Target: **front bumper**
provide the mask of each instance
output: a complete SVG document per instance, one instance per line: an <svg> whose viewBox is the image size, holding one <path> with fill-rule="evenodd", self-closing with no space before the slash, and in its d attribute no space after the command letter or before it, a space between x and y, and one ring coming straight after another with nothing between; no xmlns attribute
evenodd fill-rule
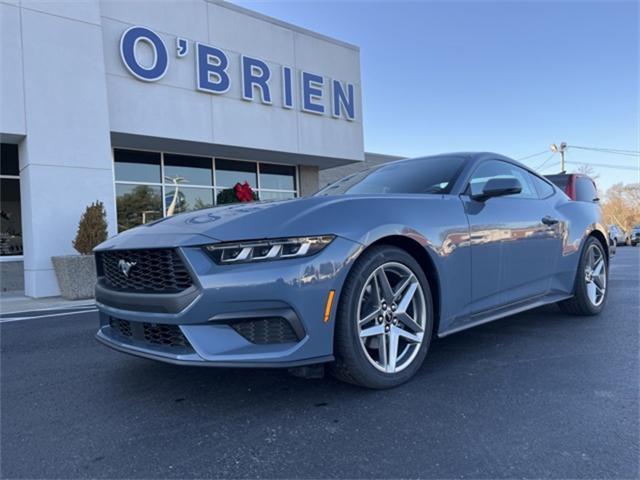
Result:
<svg viewBox="0 0 640 480"><path fill-rule="evenodd" d="M316 255L305 258L233 265L218 265L198 246L179 247L178 251L196 284L187 291L175 295L126 293L110 290L99 284L96 289L96 301L100 316L100 328L96 336L97 340L116 350L151 359L183 365L250 367L289 367L331 361L333 357L333 341L334 317L337 301L333 305L329 321L324 321L325 308L329 291L334 290L337 298L349 268L361 249L360 244L338 237L330 245ZM296 337L284 336L284 341L259 343L236 327L239 322L258 322L269 318L277 318L289 324ZM174 330L185 338L187 347L150 342L143 334L123 336L120 331L112 326L114 321L123 321L132 326L134 331L159 327Z"/></svg>

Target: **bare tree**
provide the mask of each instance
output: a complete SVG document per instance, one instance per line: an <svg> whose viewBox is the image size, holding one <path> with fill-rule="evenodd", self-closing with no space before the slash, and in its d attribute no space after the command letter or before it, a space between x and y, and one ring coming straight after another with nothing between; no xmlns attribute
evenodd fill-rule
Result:
<svg viewBox="0 0 640 480"><path fill-rule="evenodd" d="M595 168L591 165L585 163L580 165L575 169L573 173L578 173L583 174L588 176L594 180L597 180L600 176L600 174L596 172Z"/></svg>
<svg viewBox="0 0 640 480"><path fill-rule="evenodd" d="M605 202L603 202L603 212L605 217L605 221L609 224L617 224L627 231L636 225L640 224L640 183L626 184L619 183L614 185L607 190Z"/></svg>

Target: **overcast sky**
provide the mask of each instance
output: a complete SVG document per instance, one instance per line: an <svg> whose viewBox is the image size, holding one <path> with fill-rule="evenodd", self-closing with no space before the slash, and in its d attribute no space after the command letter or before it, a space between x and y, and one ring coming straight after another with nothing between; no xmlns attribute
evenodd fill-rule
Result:
<svg viewBox="0 0 640 480"><path fill-rule="evenodd" d="M639 2L593 1L465 1L270 1L235 1L240 5L297 25L358 45L361 51L365 146L366 151L412 156L454 151L496 151L518 159L548 149L549 143L565 141L570 145L640 151L639 126ZM567 154L567 161L627 166L627 170L596 167L601 187L606 188L616 182L640 181L638 157L615 155L572 149ZM554 173L559 167L559 156L548 161L542 173ZM536 168L549 157L546 153L525 161Z"/></svg>

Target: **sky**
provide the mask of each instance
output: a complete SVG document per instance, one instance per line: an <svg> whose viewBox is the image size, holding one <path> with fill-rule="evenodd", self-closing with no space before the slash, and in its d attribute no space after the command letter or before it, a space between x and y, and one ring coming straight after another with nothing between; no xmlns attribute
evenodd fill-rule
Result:
<svg viewBox="0 0 640 480"><path fill-rule="evenodd" d="M537 169L551 154L548 145L567 141L567 145L640 151L639 1L553 1L547 0L529 1L381 1L235 0L241 6L356 45L360 47L365 151L413 157L445 152L466 151L494 151L517 159L541 153L523 162ZM566 158L568 172L585 163L625 166L625 170L594 166L602 191L617 182L640 182L640 156L606 154L569 147ZM551 174L559 171L559 155L553 156L540 171Z"/></svg>

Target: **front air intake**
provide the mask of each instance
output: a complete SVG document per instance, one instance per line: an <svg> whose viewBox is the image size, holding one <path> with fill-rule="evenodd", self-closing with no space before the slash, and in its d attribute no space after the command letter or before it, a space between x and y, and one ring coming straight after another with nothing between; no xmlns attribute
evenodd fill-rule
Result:
<svg viewBox="0 0 640 480"><path fill-rule="evenodd" d="M178 293L187 289L193 285L193 280L178 253L173 249L143 249L139 250L119 250L99 252L96 255L98 274L105 287L114 290L133 293Z"/></svg>

